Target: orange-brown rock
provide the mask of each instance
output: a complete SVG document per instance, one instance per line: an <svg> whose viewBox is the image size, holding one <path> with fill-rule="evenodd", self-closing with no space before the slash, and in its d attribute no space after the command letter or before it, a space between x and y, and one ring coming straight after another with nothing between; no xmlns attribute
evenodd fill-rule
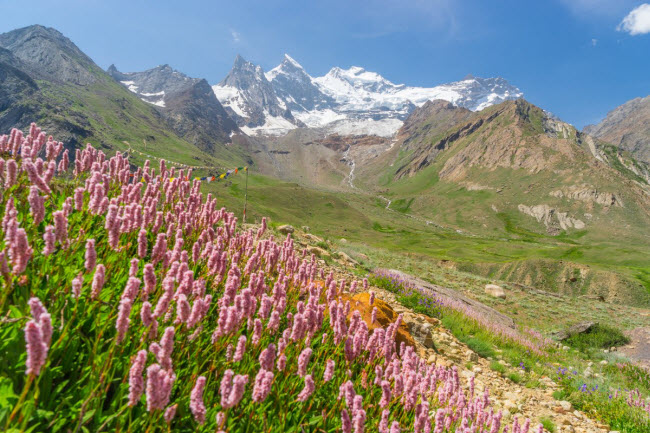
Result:
<svg viewBox="0 0 650 433"><path fill-rule="evenodd" d="M365 292L352 295L348 294L344 294L340 297L345 301L350 301L351 306L350 317L355 309L361 313L361 316L368 326L370 330L381 327L385 328L397 320L398 315L389 304L375 297L374 304L370 305L370 294ZM396 340L398 344L403 342L409 346L416 347L415 341L409 332L408 327L403 320L397 331ZM377 307L376 323L372 324L371 322L373 307Z"/></svg>

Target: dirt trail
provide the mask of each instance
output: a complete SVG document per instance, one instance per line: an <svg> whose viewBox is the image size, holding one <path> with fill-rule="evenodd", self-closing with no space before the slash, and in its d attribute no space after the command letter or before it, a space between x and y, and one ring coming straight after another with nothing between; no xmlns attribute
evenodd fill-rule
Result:
<svg viewBox="0 0 650 433"><path fill-rule="evenodd" d="M628 345L618 348L618 352L622 353L635 362L647 369L650 370L650 327L640 327L626 332L626 334L631 340ZM649 315L650 313L645 313Z"/></svg>

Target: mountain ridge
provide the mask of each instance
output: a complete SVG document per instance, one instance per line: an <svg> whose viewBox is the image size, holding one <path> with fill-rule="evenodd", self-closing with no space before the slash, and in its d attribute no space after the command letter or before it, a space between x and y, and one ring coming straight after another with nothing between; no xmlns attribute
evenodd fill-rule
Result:
<svg viewBox="0 0 650 433"><path fill-rule="evenodd" d="M215 139L227 144L233 135L242 133L215 96L206 79L192 78L180 72L165 64L145 71L126 73L120 72L114 64L107 69L107 73L142 100L157 107L174 130L189 141L195 144L200 148L210 153L215 152Z"/></svg>
<svg viewBox="0 0 650 433"><path fill-rule="evenodd" d="M629 152L638 159L650 164L650 95L645 97L637 97L611 110L602 121L594 125L589 125L584 128L585 132L602 140L612 143L624 151Z"/></svg>
<svg viewBox="0 0 650 433"><path fill-rule="evenodd" d="M469 76L462 80L429 88L411 87L401 84L394 84L377 73L355 66L345 69L335 66L323 77L313 77L291 56L286 53L281 63L266 74L257 66L238 55L228 76L213 88L219 99L233 116L252 118L247 132L251 134L281 135L303 125L312 128L324 128L326 132L348 135L368 134L389 137L395 133L412 110L429 100L443 99L475 111L505 100L517 99L524 94L502 78L480 78ZM254 81L266 93L264 98L251 98L248 89ZM286 108L287 112L272 114L271 109L277 105ZM255 79L245 78L251 76L254 70Z"/></svg>

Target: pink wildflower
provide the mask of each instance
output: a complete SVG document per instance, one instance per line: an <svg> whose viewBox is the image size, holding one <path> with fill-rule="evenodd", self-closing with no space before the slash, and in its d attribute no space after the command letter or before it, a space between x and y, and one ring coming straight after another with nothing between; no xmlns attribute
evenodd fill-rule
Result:
<svg viewBox="0 0 650 433"><path fill-rule="evenodd" d="M275 360L276 350L274 343L270 343L267 348L263 350L259 357L259 361L261 366L263 370L272 371Z"/></svg>
<svg viewBox="0 0 650 433"><path fill-rule="evenodd" d="M126 297L121 300L118 309L118 315L116 323L117 335L117 341L118 343L122 341L129 326L130 321L129 316L131 311L133 299Z"/></svg>
<svg viewBox="0 0 650 433"><path fill-rule="evenodd" d="M252 398L254 402L259 403L265 400L270 392L273 379L274 376L272 372L267 370L261 367L256 377L253 392Z"/></svg>
<svg viewBox="0 0 650 433"><path fill-rule="evenodd" d="M147 352L144 350L140 350L133 361L129 374L129 393L128 397L129 401L129 406L134 406L139 401L144 389L143 371L146 362Z"/></svg>
<svg viewBox="0 0 650 433"><path fill-rule="evenodd" d="M96 299L99 295L104 284L105 280L105 267L102 263L96 266L91 288L91 299Z"/></svg>
<svg viewBox="0 0 650 433"><path fill-rule="evenodd" d="M45 344L40 326L33 319L27 322L25 329L25 338L27 345L27 362L26 360L27 369L26 374L28 375L32 374L36 376L39 375L41 369L45 362L45 361L49 347Z"/></svg>
<svg viewBox="0 0 650 433"><path fill-rule="evenodd" d="M56 240L61 244L65 244L67 240L68 236L68 220L63 211L56 211L52 214L54 219L55 233Z"/></svg>
<svg viewBox="0 0 650 433"><path fill-rule="evenodd" d="M85 262L85 268L87 272L91 271L95 268L96 264L96 260L97 256L95 248L95 239L89 239L86 241Z"/></svg>
<svg viewBox="0 0 650 433"><path fill-rule="evenodd" d="M83 277L82 273L79 273L72 281L72 287L71 294L72 292L72 297L76 299L80 296L83 283Z"/></svg>
<svg viewBox="0 0 650 433"><path fill-rule="evenodd" d="M315 385L311 375L306 375L304 378L305 384L303 389L297 397L298 401L304 402L305 401L311 396L315 389Z"/></svg>
<svg viewBox="0 0 650 433"><path fill-rule="evenodd" d="M43 236L44 241L45 245L42 254L45 256L47 256L54 252L55 246L55 241L54 226L49 225L45 228L45 232Z"/></svg>
<svg viewBox="0 0 650 433"><path fill-rule="evenodd" d="M298 361L298 373L301 377L305 376L307 367L308 364L312 354L312 349L308 347L303 350L299 356Z"/></svg>
<svg viewBox="0 0 650 433"><path fill-rule="evenodd" d="M343 433L351 433L352 431L352 424L347 410L343 409L341 412L341 429Z"/></svg>
<svg viewBox="0 0 650 433"><path fill-rule="evenodd" d="M21 228L16 230L15 238L11 246L13 269L13 273L17 275L24 272L31 257L34 250L30 246L25 230Z"/></svg>
<svg viewBox="0 0 650 433"><path fill-rule="evenodd" d="M176 404L175 404L170 406L165 410L164 415L164 419L167 424L170 424L174 417L175 417L178 405Z"/></svg>
<svg viewBox="0 0 650 433"><path fill-rule="evenodd" d="M328 382L333 378L335 366L335 362L333 360L329 359L328 359L326 363L326 366L323 377L323 381L324 383Z"/></svg>
<svg viewBox="0 0 650 433"><path fill-rule="evenodd" d="M195 421L202 425L205 421L206 409L203 400L203 393L206 382L206 378L203 376L199 376L194 387L191 392L190 401L190 409L194 417Z"/></svg>
<svg viewBox="0 0 650 433"><path fill-rule="evenodd" d="M147 232L144 228L139 231L138 238L138 250L137 250L139 258L143 258L146 256L147 252Z"/></svg>
<svg viewBox="0 0 650 433"><path fill-rule="evenodd" d="M238 362L242 359L245 352L246 346L246 342L247 340L245 336L241 335L238 340L238 341L235 353L233 360L234 362Z"/></svg>
<svg viewBox="0 0 650 433"><path fill-rule="evenodd" d="M30 205L30 209L32 216L34 225L38 225L43 220L45 215L45 211L44 204L45 198L39 194L39 189L35 186L30 186L30 192L28 197L28 201Z"/></svg>

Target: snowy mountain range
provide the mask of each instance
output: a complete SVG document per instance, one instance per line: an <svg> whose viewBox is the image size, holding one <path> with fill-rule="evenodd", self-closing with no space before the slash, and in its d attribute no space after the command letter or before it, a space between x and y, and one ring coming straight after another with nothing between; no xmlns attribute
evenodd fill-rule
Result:
<svg viewBox="0 0 650 433"><path fill-rule="evenodd" d="M431 100L442 99L475 112L507 100L522 98L523 93L502 78L482 78L469 76L459 81L428 88L395 84L378 74L356 66L345 69L334 67L323 77L313 77L295 60L287 54L277 67L265 73L261 67L237 56L230 72L219 84L211 86L217 101L210 101L210 106L220 114L219 123L225 122L220 103L237 126L228 125L228 132L238 128L249 135L282 135L298 127L318 128L327 133L337 133L343 135L373 135L389 137L395 134L412 111ZM188 77L166 65L141 72L121 73L112 65L107 72L142 100L165 110L176 93L206 81Z"/></svg>
<svg viewBox="0 0 650 433"><path fill-rule="evenodd" d="M324 77L311 77L298 62L286 54L282 63L265 74L262 69L238 56L228 76L220 83L212 87L218 99L244 132L250 135L282 135L298 127L324 128L329 132L342 134L392 136L401 126L403 121L415 107L421 106L429 100L442 99L474 111L508 100L521 98L523 93L502 78L481 78L469 76L462 80L429 88L407 86L403 84L395 84L376 73L354 66L348 69L334 67Z"/></svg>

